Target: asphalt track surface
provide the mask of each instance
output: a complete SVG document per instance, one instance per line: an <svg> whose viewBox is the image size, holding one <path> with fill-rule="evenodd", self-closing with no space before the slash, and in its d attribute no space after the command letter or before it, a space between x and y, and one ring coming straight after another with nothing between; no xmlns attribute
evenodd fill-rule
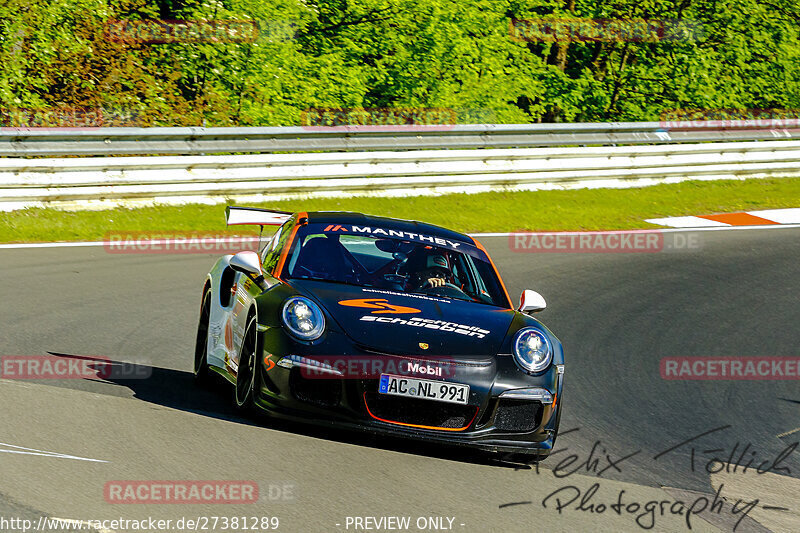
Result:
<svg viewBox="0 0 800 533"><path fill-rule="evenodd" d="M98 247L0 251L0 355L101 356L132 364L149 379L31 381L0 379L0 517L37 519L41 516L79 519L277 516L281 532L359 532L346 517L408 516L415 532L418 517L451 517L453 531L638 531L651 524L658 531L723 531L755 531L800 531L800 451L793 451L771 472L716 470L750 443L746 456L771 461L800 437L799 381L667 381L660 377L659 360L668 356L800 356L800 229L693 232L696 247L649 254L513 253L505 237L482 238L514 296L526 287L540 291L550 306L540 316L563 341L567 360L562 431L554 455L537 468L452 449L238 416L230 406L230 390L203 392L192 385L190 370L202 279L215 259L215 254L140 255L111 254ZM106 503L102 489L108 480L255 480L262 488L262 502L246 505L123 505ZM682 500L688 507L719 490L725 505L689 518L655 510L652 517L640 513L578 510L579 501L566 505L579 490L582 496L597 482L597 491L586 504L614 504L623 489L623 504ZM733 513L733 503L760 500L748 513ZM267 488L289 485L293 491L271 500ZM683 440L723 426L728 426L664 454ZM559 513L556 497L566 504Z"/></svg>

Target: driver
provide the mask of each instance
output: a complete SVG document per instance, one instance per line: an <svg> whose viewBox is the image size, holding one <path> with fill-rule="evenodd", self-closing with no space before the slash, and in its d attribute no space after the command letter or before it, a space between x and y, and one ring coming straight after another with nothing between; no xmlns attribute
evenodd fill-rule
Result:
<svg viewBox="0 0 800 533"><path fill-rule="evenodd" d="M421 289L427 286L434 287L441 287L445 285L452 276L448 261L445 255L439 254L431 254L426 259L426 264L425 268L412 274L410 280L410 287L416 290Z"/></svg>

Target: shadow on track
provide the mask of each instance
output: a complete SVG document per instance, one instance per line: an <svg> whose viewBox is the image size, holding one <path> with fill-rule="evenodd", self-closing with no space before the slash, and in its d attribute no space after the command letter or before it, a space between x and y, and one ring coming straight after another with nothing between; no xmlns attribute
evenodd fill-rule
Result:
<svg viewBox="0 0 800 533"><path fill-rule="evenodd" d="M51 352L52 357L89 361L88 367L97 373L97 377L80 380L127 387L133 393L135 398L149 403L213 418L246 425L264 427L273 430L353 445L424 456L439 459L515 469L528 469L536 467L536 463L526 463L511 455L493 455L464 448L417 442L412 439L396 439L353 431L321 427L307 423L274 418L265 413L245 414L236 410L233 405L233 386L220 376L214 375L213 385L207 389L195 385L192 373L188 372L114 360L106 357L89 356Z"/></svg>

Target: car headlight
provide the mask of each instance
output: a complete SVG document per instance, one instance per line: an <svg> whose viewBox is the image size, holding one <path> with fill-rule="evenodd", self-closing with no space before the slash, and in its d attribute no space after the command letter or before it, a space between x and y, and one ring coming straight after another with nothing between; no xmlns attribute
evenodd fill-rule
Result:
<svg viewBox="0 0 800 533"><path fill-rule="evenodd" d="M552 360L552 349L549 341L546 335L539 329L532 327L526 327L519 330L514 339L513 348L513 352L516 363L524 370L531 373L541 372L549 366Z"/></svg>
<svg viewBox="0 0 800 533"><path fill-rule="evenodd" d="M304 297L292 297L285 302L282 309L282 321L291 334L299 339L307 341L311 341L320 337L324 331L325 327L325 321L324 316L319 306L312 301Z"/></svg>

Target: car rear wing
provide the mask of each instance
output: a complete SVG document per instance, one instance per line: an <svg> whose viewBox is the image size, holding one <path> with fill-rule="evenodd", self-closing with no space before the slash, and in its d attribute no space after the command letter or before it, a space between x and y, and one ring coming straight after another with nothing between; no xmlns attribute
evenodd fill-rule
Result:
<svg viewBox="0 0 800 533"><path fill-rule="evenodd" d="M282 224L291 217L293 213L281 211L257 208L229 206L226 209L226 219L227 225L257 225L261 226L268 225L278 226Z"/></svg>

